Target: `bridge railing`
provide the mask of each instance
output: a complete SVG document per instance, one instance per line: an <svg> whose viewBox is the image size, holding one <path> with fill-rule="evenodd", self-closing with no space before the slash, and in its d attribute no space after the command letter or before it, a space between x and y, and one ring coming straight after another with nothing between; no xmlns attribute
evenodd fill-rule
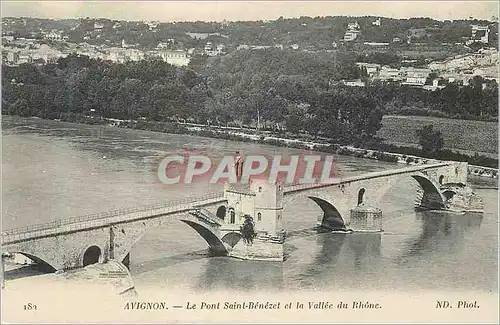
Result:
<svg viewBox="0 0 500 325"><path fill-rule="evenodd" d="M212 193L201 197L197 197L189 198L150 205L130 208L119 209L110 211L74 217L54 221L46 223L31 225L3 230L2 235L5 236L32 233L64 226L69 226L73 225L75 226L80 223L94 221L98 221L123 215L134 213L150 211L163 209L163 212L171 212L175 210L174 208L183 205L187 206L212 199L223 198L223 193Z"/></svg>

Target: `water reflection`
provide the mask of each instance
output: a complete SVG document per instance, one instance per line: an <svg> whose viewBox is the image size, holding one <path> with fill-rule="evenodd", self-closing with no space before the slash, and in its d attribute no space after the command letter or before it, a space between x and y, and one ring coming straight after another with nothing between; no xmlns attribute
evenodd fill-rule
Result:
<svg viewBox="0 0 500 325"><path fill-rule="evenodd" d="M351 279L356 279L368 277L377 272L380 264L381 254L381 233L355 233L349 234L329 233L317 234L316 243L318 249L311 263L307 265L298 273L290 276L291 282L295 282L298 287L303 288L332 287L359 286L363 286L362 281L355 281L352 283Z"/></svg>
<svg viewBox="0 0 500 325"><path fill-rule="evenodd" d="M190 262L197 260L204 259L208 257L209 253L208 249L198 251L169 256L153 260L146 261L139 264L131 263L130 266L130 271L133 276L137 275L155 270L162 268L169 267L177 265L181 263Z"/></svg>
<svg viewBox="0 0 500 325"><path fill-rule="evenodd" d="M340 234L325 234L318 236L317 243L320 249L315 258L315 263L322 263L334 266L338 261L344 264L351 265L356 269L361 269L367 267L372 267L380 257L381 253L381 233L362 233ZM341 260L338 259L341 255Z"/></svg>
<svg viewBox="0 0 500 325"><path fill-rule="evenodd" d="M478 230L480 228L483 218L483 214L477 213L456 214L442 211L427 211L416 214L416 218L421 221L421 231L419 236L406 244L407 248L406 253L399 257L399 262L404 262L411 258L442 250L446 250L448 254L460 248L462 245L467 232Z"/></svg>
<svg viewBox="0 0 500 325"><path fill-rule="evenodd" d="M249 291L258 290L268 290L270 289L279 290L284 288L283 277L283 263L279 262L251 261L246 261L225 257L212 257L207 259L205 271L199 276L196 287L197 290L211 290L224 289Z"/></svg>

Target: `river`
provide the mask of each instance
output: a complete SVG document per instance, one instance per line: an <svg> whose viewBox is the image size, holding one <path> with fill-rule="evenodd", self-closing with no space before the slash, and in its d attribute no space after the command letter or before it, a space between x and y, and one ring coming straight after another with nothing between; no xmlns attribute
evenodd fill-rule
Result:
<svg viewBox="0 0 500 325"><path fill-rule="evenodd" d="M368 235L316 234L312 230L321 211L312 201L299 200L284 209L285 228L293 235L286 242L286 261L282 263L242 261L224 257L208 257L206 243L196 232L181 222L172 222L149 231L132 249L130 269L138 292L145 287L166 288L179 288L196 292L225 289L242 291L263 290L322 290L327 289L402 290L417 289L497 291L498 223L497 180L470 179L485 204L485 213L481 215L457 215L433 212L417 213L412 210L417 183L409 178L394 186L385 196L380 206L384 214L384 235ZM198 183L179 187L160 184L154 175L157 162L170 152L194 151L216 157L239 150L246 154L253 152L292 154L307 153L302 150L189 136L66 123L36 119L2 116L2 222L5 229L80 215L203 195L211 191L222 191L222 186ZM386 169L404 167L399 164L374 161L352 157L335 156L335 167L338 175L345 176Z"/></svg>

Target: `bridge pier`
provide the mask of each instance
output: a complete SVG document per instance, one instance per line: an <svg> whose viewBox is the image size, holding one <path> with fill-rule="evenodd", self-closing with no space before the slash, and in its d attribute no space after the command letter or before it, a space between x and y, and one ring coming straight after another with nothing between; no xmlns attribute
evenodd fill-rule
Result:
<svg viewBox="0 0 500 325"><path fill-rule="evenodd" d="M364 204L360 204L355 208L351 211L350 228L355 232L382 232L382 212L379 208L368 206Z"/></svg>
<svg viewBox="0 0 500 325"><path fill-rule="evenodd" d="M128 253L125 257L123 261L122 260L122 264L126 266L129 271L130 269L130 253Z"/></svg>
<svg viewBox="0 0 500 325"><path fill-rule="evenodd" d="M2 290L5 286L4 271L4 259L5 257L3 253L1 253L0 269L1 285Z"/></svg>

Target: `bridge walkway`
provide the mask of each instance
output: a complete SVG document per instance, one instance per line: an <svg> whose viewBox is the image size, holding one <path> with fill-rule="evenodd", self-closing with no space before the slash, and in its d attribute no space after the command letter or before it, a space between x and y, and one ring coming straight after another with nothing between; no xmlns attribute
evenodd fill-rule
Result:
<svg viewBox="0 0 500 325"><path fill-rule="evenodd" d="M151 205L124 209L120 209L106 212L81 216L59 220L47 223L37 224L5 230L2 233L2 245L12 244L16 242L30 240L34 238L56 235L61 233L78 231L95 228L99 228L115 224L125 223L138 220L153 218L162 215L173 214L183 212L188 212L200 206L226 201L223 193L212 193L201 197L190 198Z"/></svg>
<svg viewBox="0 0 500 325"><path fill-rule="evenodd" d="M346 184L357 181L377 178L390 176L410 173L432 169L439 167L451 166L454 162L444 162L435 164L421 165L408 167L381 171L371 172L360 175L343 178L334 179L332 182L328 183L303 184L289 185L284 187L283 190L284 195L288 195L303 191L332 186Z"/></svg>

